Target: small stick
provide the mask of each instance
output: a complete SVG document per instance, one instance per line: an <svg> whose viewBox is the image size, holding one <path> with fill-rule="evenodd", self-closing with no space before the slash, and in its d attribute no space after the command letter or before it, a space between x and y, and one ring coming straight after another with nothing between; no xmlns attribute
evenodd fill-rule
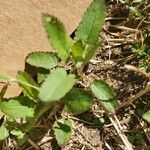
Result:
<svg viewBox="0 0 150 150"><path fill-rule="evenodd" d="M105 142L105 146L109 149L107 150L112 150L112 149L107 142Z"/></svg>
<svg viewBox="0 0 150 150"><path fill-rule="evenodd" d="M112 27L117 28L123 30L127 30L133 32L140 32L140 30L127 27L123 26L113 25L109 25Z"/></svg>
<svg viewBox="0 0 150 150"><path fill-rule="evenodd" d="M131 65L125 65L124 67L127 69L140 73L145 76L149 78L150 78L150 73L148 73L142 70Z"/></svg>
<svg viewBox="0 0 150 150"><path fill-rule="evenodd" d="M28 138L28 140L29 144L30 144L37 150L41 149L32 141L32 140Z"/></svg>
<svg viewBox="0 0 150 150"><path fill-rule="evenodd" d="M3 87L0 92L0 100L3 98L6 91L8 87L9 83L6 83Z"/></svg>
<svg viewBox="0 0 150 150"><path fill-rule="evenodd" d="M129 99L125 102L120 105L117 109L117 110L125 106L131 105L135 100L142 96L150 91L150 81L149 81L144 88L145 89L143 89L139 92L133 96L129 97ZM130 70L132 70L136 72L140 73L145 76L149 78L150 78L150 73L146 73L146 72L140 69L130 65L125 65L124 67Z"/></svg>
<svg viewBox="0 0 150 150"><path fill-rule="evenodd" d="M125 106L127 106L133 104L133 102L137 99L150 91L150 82L148 82L144 89L143 89L135 95L130 97L129 98L126 102L122 103L117 109L117 110Z"/></svg>
<svg viewBox="0 0 150 150"><path fill-rule="evenodd" d="M141 126L142 127L145 134L147 138L147 139L149 142L150 144L150 135L148 133L146 128L145 127L144 122L142 122L140 118L139 119L139 115L138 117L132 110L131 112L138 120Z"/></svg>
<svg viewBox="0 0 150 150"><path fill-rule="evenodd" d="M124 42L122 43L127 42L127 43L130 42L128 43L135 41L132 39L107 39L108 42Z"/></svg>
<svg viewBox="0 0 150 150"><path fill-rule="evenodd" d="M122 140L127 149L128 150L133 150L132 145L131 147L131 142L130 144L126 136L122 130L121 124L120 123L117 117L118 116L113 115L112 118L110 115L109 118L110 120L116 130L118 134Z"/></svg>

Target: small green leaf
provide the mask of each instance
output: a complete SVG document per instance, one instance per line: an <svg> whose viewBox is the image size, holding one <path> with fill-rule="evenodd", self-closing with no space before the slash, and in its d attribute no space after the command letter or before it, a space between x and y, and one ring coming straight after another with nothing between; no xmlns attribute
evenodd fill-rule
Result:
<svg viewBox="0 0 150 150"><path fill-rule="evenodd" d="M75 75L71 74L67 75L67 71L66 73L65 69L61 68L59 68L55 69L51 74L50 73L43 83L40 89L39 97L42 101L49 102L53 102L59 100L65 96L73 86L75 83L76 82Z"/></svg>
<svg viewBox="0 0 150 150"><path fill-rule="evenodd" d="M64 26L56 17L46 14L45 13L42 17L42 19L43 25L47 33L48 37L49 40L52 45L56 51L58 55L63 61L67 61L69 57L69 54L70 48L72 44L71 38L68 35Z"/></svg>
<svg viewBox="0 0 150 150"><path fill-rule="evenodd" d="M71 51L72 57L74 61L77 68L80 68L81 67L83 63L84 57L83 52L84 54L85 47L82 42L83 41L78 41L75 43L74 44L71 49Z"/></svg>
<svg viewBox="0 0 150 150"><path fill-rule="evenodd" d="M17 129L15 129L10 132L10 133L15 136L19 136L24 134L21 130Z"/></svg>
<svg viewBox="0 0 150 150"><path fill-rule="evenodd" d="M129 8L135 17L136 16L140 18L140 19L144 19L145 16L142 14L140 10L139 10L135 7L131 7L133 6L129 7Z"/></svg>
<svg viewBox="0 0 150 150"><path fill-rule="evenodd" d="M79 114L89 109L89 108L92 104L93 97L90 92L83 89L75 88L74 88L68 92L64 99L65 99L65 103L67 111L70 112L77 114Z"/></svg>
<svg viewBox="0 0 150 150"><path fill-rule="evenodd" d="M11 78L6 75L0 73L0 81L8 82Z"/></svg>
<svg viewBox="0 0 150 150"><path fill-rule="evenodd" d="M17 142L19 143L16 143L20 145L19 146L23 145L27 140L27 136L25 135L26 134L21 131L22 130L17 129L15 129L10 132L12 135L13 135L17 137Z"/></svg>
<svg viewBox="0 0 150 150"><path fill-rule="evenodd" d="M84 64L85 66L94 55L98 47L98 44L92 45L87 45L82 43L84 42L80 41L78 41L75 43L74 44L71 49L72 51L71 50L72 54L72 57L74 61L77 68L85 67L84 66Z"/></svg>
<svg viewBox="0 0 150 150"><path fill-rule="evenodd" d="M6 139L9 135L8 131L4 125L3 125L1 126L0 127L0 141Z"/></svg>
<svg viewBox="0 0 150 150"><path fill-rule="evenodd" d="M143 119L150 123L150 111L149 111L145 113L144 112Z"/></svg>
<svg viewBox="0 0 150 150"><path fill-rule="evenodd" d="M98 47L98 44L94 44L96 45L86 45L86 47L84 53L84 59L85 57L83 65L86 65L89 61L94 55L95 54Z"/></svg>
<svg viewBox="0 0 150 150"><path fill-rule="evenodd" d="M107 111L112 113L113 111L114 113L115 109L118 105L118 103L115 95L112 90L106 82L102 80L97 80L93 82L90 87L92 91L96 97Z"/></svg>
<svg viewBox="0 0 150 150"><path fill-rule="evenodd" d="M38 100L39 87L35 82L30 75L25 72L20 72L22 71L18 72L17 81L18 79L19 84L22 88L23 90L23 94L24 92L25 96L27 96L32 99L37 100Z"/></svg>
<svg viewBox="0 0 150 150"><path fill-rule="evenodd" d="M82 40L84 43L89 44L93 44L97 43L99 36L100 31L101 31L104 24L106 13L105 5L103 0L94 0L89 7L83 17L82 20L79 25L76 32L75 31L76 39L78 40Z"/></svg>
<svg viewBox="0 0 150 150"><path fill-rule="evenodd" d="M40 68L38 68L37 77L38 83L40 84L41 83L46 79L50 72L48 69Z"/></svg>
<svg viewBox="0 0 150 150"><path fill-rule="evenodd" d="M55 54L51 52L33 52L31 53L27 56L26 61L27 63L34 66L43 68L48 69L52 68L56 66L57 66L57 58Z"/></svg>
<svg viewBox="0 0 150 150"><path fill-rule="evenodd" d="M2 101L0 104L0 110L6 115L7 115L12 118L16 118L27 117L33 117L34 115L34 108L30 108L21 104L20 102L14 99L10 99L9 101Z"/></svg>
<svg viewBox="0 0 150 150"><path fill-rule="evenodd" d="M63 121L64 120L58 120L54 123L53 128L56 139L58 143L58 144L62 145L65 144L70 140L72 132L72 128L71 121L67 120Z"/></svg>

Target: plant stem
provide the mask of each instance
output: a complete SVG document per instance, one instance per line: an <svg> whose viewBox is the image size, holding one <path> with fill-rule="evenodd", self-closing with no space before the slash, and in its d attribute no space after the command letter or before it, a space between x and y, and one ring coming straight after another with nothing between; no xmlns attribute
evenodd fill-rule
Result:
<svg viewBox="0 0 150 150"><path fill-rule="evenodd" d="M21 81L16 81L19 83L21 83L29 87L31 87L39 91L40 89L37 87L31 84Z"/></svg>

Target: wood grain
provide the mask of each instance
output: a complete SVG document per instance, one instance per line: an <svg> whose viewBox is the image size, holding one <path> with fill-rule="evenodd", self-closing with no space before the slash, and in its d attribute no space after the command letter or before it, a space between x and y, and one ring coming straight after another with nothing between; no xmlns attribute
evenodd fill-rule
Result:
<svg viewBox="0 0 150 150"><path fill-rule="evenodd" d="M47 40L45 32L41 24L41 13L48 13L54 15L60 19L65 25L69 33L70 33L75 29L79 22L84 12L91 2L93 0L0 0L0 65L0 73L4 73L9 75L15 77L19 69L20 70L24 70L24 66L25 66L24 62L25 58L30 52L35 51L48 51L53 50ZM17 85L10 87L5 97L14 96L20 92Z"/></svg>

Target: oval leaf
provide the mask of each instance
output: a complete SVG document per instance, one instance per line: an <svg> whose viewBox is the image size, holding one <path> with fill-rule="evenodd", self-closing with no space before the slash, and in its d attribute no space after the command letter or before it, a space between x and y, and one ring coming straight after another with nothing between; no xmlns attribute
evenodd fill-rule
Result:
<svg viewBox="0 0 150 150"><path fill-rule="evenodd" d="M17 77L17 79L19 83L20 87L22 87L23 91L24 94L30 98L36 100L38 100L39 87L35 82L30 75L25 72L23 72L19 71Z"/></svg>
<svg viewBox="0 0 150 150"><path fill-rule="evenodd" d="M91 93L88 91L86 91L82 89L73 88L73 89L69 91L67 95L65 97L65 105L68 112L73 112L71 113L79 114L89 109L89 108L92 104L93 97Z"/></svg>
<svg viewBox="0 0 150 150"><path fill-rule="evenodd" d="M33 52L31 53L27 56L26 61L27 63L34 66L43 68L48 69L52 68L56 66L57 66L57 58L55 54L51 52Z"/></svg>
<svg viewBox="0 0 150 150"><path fill-rule="evenodd" d="M58 143L58 144L63 145L61 144L65 144L70 140L72 132L72 128L71 121L67 120L63 121L64 120L57 120L54 124L53 126L54 134Z"/></svg>
<svg viewBox="0 0 150 150"><path fill-rule="evenodd" d="M0 126L0 140L2 140L6 139L9 135L8 131L5 126L1 125L3 126Z"/></svg>
<svg viewBox="0 0 150 150"><path fill-rule="evenodd" d="M9 101L4 101L0 103L0 110L6 115L7 115L12 118L16 118L29 117L33 117L34 113L34 108L30 108L21 104L21 103L14 99L10 99Z"/></svg>
<svg viewBox="0 0 150 150"><path fill-rule="evenodd" d="M67 75L67 71L66 73L65 69L61 68L59 68L55 69L51 74L49 74L43 83L40 89L39 97L42 101L49 102L53 102L59 100L66 95L73 86L75 83L76 82L75 75L69 74L71 75Z"/></svg>
<svg viewBox="0 0 150 150"><path fill-rule="evenodd" d="M149 111L145 113L144 112L143 119L150 123L150 111Z"/></svg>
<svg viewBox="0 0 150 150"><path fill-rule="evenodd" d="M75 31L76 39L78 40L82 40L84 43L89 44L93 44L97 43L99 36L99 32L101 31L104 24L106 12L105 7L103 0L94 0L87 10L83 17L83 18L78 27L76 33Z"/></svg>
<svg viewBox="0 0 150 150"><path fill-rule="evenodd" d="M115 95L112 90L106 82L102 80L97 80L93 82L90 87L93 93L103 106L108 112L114 112L116 107L118 106L118 103Z"/></svg>
<svg viewBox="0 0 150 150"><path fill-rule="evenodd" d="M49 40L53 47L56 51L58 55L63 61L67 61L68 57L69 59L69 54L70 48L72 44L70 37L68 35L64 26L56 17L46 14L45 13L42 17L42 19L43 25L47 33L48 37Z"/></svg>

